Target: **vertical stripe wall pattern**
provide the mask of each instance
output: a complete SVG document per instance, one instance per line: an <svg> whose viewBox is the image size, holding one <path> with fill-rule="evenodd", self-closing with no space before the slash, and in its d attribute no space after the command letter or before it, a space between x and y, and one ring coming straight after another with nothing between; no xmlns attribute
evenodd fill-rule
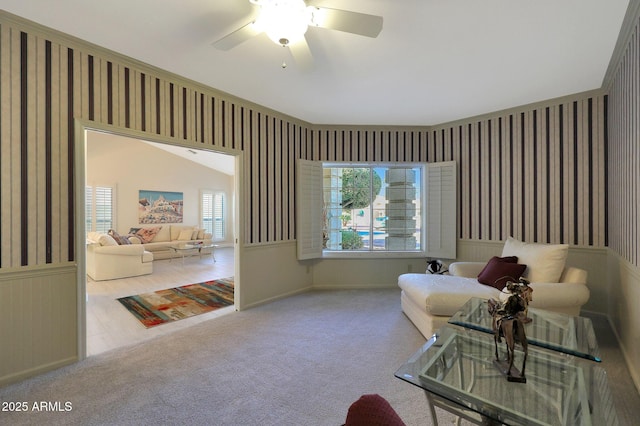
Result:
<svg viewBox="0 0 640 426"><path fill-rule="evenodd" d="M636 267L640 266L640 86L640 18L636 17L624 50L616 66L615 71L608 86L609 98L608 116L609 120L609 156L608 160L610 172L608 201L610 214L609 228L611 249Z"/></svg>
<svg viewBox="0 0 640 426"><path fill-rule="evenodd" d="M40 265L74 261L75 217L74 158L75 148L74 119L79 118L120 129L130 129L148 134L150 139L156 137L169 138L183 145L232 153L244 151L245 187L245 244L295 240L293 192L295 159L300 157L307 128L305 123L224 95L214 90L126 59L112 53L53 32L49 33L0 11L0 248L0 268Z"/></svg>
<svg viewBox="0 0 640 426"><path fill-rule="evenodd" d="M543 105L448 126L440 126L431 132L434 147L449 145L454 159L460 163L458 180L460 184L458 220L459 237L463 239L501 241L512 236L528 242L555 243L567 243L572 245L604 247L607 243L606 224L606 108L607 98L602 94L592 94L588 96L556 102L550 101Z"/></svg>
<svg viewBox="0 0 640 426"><path fill-rule="evenodd" d="M544 105L422 129L401 130L339 129L324 128L311 130L307 140L307 159L324 161L417 162L431 162L455 160L458 164L458 237L462 239L501 241L511 236L530 242L567 243L572 245L604 247L607 243L606 178L606 119L607 97L600 93L591 93L568 100L549 101Z"/></svg>
<svg viewBox="0 0 640 426"><path fill-rule="evenodd" d="M295 162L298 158L329 161L412 162L456 160L459 164L459 238L500 241L510 235L529 241L558 242L602 247L606 244L605 171L605 124L606 96L599 94L581 94L564 101L433 127L420 128L315 126L243 101L88 44L33 25L4 13L0 17L0 268L74 262L75 212L74 163L74 118L135 131L198 148L244 153L244 244L274 243L295 240Z"/></svg>

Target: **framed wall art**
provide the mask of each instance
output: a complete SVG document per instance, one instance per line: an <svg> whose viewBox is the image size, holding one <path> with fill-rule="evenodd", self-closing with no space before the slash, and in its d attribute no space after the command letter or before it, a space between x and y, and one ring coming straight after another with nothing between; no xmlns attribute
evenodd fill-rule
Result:
<svg viewBox="0 0 640 426"><path fill-rule="evenodd" d="M179 192L140 190L139 194L138 215L140 224L183 223L183 193Z"/></svg>

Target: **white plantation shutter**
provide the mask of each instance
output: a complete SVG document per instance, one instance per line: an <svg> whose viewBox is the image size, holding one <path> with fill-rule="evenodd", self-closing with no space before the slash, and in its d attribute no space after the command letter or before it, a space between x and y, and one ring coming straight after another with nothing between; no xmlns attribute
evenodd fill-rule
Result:
<svg viewBox="0 0 640 426"><path fill-rule="evenodd" d="M425 252L427 256L448 259L456 259L457 229L457 178L455 161L425 164L425 187L422 192L425 198L426 209L423 213L425 220L424 228L425 232ZM323 163L298 159L297 165L296 184L296 220L297 256L299 260L323 257Z"/></svg>
<svg viewBox="0 0 640 426"><path fill-rule="evenodd" d="M113 189L109 187L96 187L94 192L95 202L95 230L98 232L108 232L108 230L114 228L113 219Z"/></svg>
<svg viewBox="0 0 640 426"><path fill-rule="evenodd" d="M89 232L93 231L93 187L89 186L85 186L85 232Z"/></svg>
<svg viewBox="0 0 640 426"><path fill-rule="evenodd" d="M456 193L457 185L456 164L454 160L449 162L429 163L427 167L426 180L426 253L428 257L451 259L456 259L456 227L457 221L456 214L457 197Z"/></svg>
<svg viewBox="0 0 640 426"><path fill-rule="evenodd" d="M213 239L224 239L225 235L224 228L225 230L224 205L224 194L220 193L216 193L214 197L213 208L213 218L214 222L213 231Z"/></svg>
<svg viewBox="0 0 640 426"><path fill-rule="evenodd" d="M213 226L212 221L213 213L212 215L213 207L213 193L203 191L201 194L201 225L205 232L213 234Z"/></svg>
<svg viewBox="0 0 640 426"><path fill-rule="evenodd" d="M114 188L110 187L99 187L85 186L85 224L87 232L93 231L105 233L109 230L115 228L113 211L114 209Z"/></svg>
<svg viewBox="0 0 640 426"><path fill-rule="evenodd" d="M323 219L322 215L323 207L323 170L322 163L318 162L303 160L298 160L297 164L296 183L296 222L297 256L299 260L318 258L322 257L323 243Z"/></svg>
<svg viewBox="0 0 640 426"><path fill-rule="evenodd" d="M212 234L212 238L215 240L222 240L225 236L225 220L224 207L225 209L224 193L205 190L201 191L201 220L202 228L208 233Z"/></svg>

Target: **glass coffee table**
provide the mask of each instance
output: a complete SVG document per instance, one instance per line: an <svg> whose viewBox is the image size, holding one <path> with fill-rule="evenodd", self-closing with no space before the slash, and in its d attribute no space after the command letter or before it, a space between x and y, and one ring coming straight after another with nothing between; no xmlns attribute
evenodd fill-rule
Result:
<svg viewBox="0 0 640 426"><path fill-rule="evenodd" d="M170 249L175 253L179 254L182 259L182 264L184 267L184 262L185 256L192 256L197 252L201 259L203 251L209 251L215 264L216 260L215 255L215 249L219 246L215 244L201 244L182 243L178 244L170 245ZM174 257L170 256L170 263Z"/></svg>
<svg viewBox="0 0 640 426"><path fill-rule="evenodd" d="M606 372L596 363L559 352L533 346L529 346L525 372L527 383L508 382L503 374L494 366L495 352L493 336L480 331L445 325L396 372L395 376L424 390L434 424L438 424L435 407L439 407L475 424L492 425L504 424L515 425L617 425L618 421L607 381ZM516 350L516 363L521 364L523 353ZM498 345L500 353L504 350L504 345Z"/></svg>

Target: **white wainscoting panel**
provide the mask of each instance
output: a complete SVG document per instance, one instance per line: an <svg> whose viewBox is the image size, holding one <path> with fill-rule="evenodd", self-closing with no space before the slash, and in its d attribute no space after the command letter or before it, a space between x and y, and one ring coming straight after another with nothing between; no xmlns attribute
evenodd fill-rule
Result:
<svg viewBox="0 0 640 426"><path fill-rule="evenodd" d="M0 341L2 345L0 352L0 386L21 380L30 376L78 361L77 344L78 320L77 285L77 268L73 265L68 265L32 268L27 271L0 271L0 309L3 313L4 320L0 323Z"/></svg>
<svg viewBox="0 0 640 426"><path fill-rule="evenodd" d="M640 269L610 249L607 269L608 273L607 279L610 284L608 301L609 305L608 315L619 342L628 367L637 389L640 389L640 346L637 341L640 334L640 311L637 306L640 299Z"/></svg>

